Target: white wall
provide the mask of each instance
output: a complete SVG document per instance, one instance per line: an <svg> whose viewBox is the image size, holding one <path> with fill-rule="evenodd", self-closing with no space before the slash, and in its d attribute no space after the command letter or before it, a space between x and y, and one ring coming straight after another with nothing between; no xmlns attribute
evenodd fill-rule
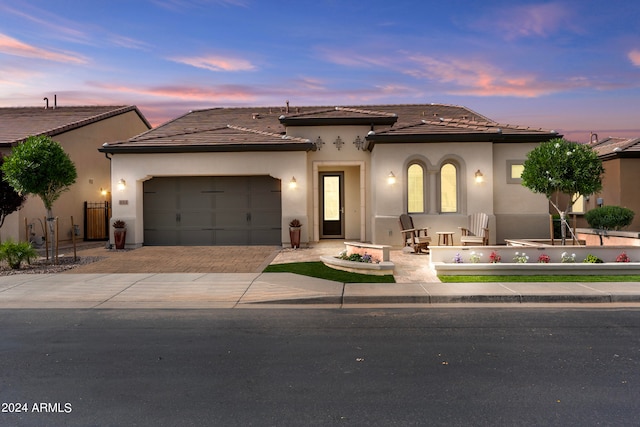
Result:
<svg viewBox="0 0 640 427"><path fill-rule="evenodd" d="M419 227L430 227L430 234L435 241L436 231L455 231L454 241L459 241L458 226L467 226L467 215L476 212L485 212L493 218L494 177L493 164L492 143L473 143L377 144L372 152L371 173L371 183L376 189L373 198L373 241L378 244L400 245L402 241L398 221L399 216L406 211L406 165L413 159L421 159L427 166L429 175L427 193L428 200L425 214L413 214L414 226ZM460 165L461 194L459 210L457 214L438 213L437 198L437 174L442 163L449 159L455 159ZM474 179L477 169L484 174L484 183L477 184ZM386 180L390 171L396 176L396 183L391 185Z"/></svg>
<svg viewBox="0 0 640 427"><path fill-rule="evenodd" d="M127 238L127 245L140 245L144 243L143 205L143 182L153 177L168 176L216 176L269 175L282 181L282 242L289 242L288 224L291 219L298 218L303 224L301 240L307 243L309 230L309 219L307 215L307 197L309 184L306 176L306 152L244 152L240 153L187 153L155 154L113 154L112 161L113 218L126 220L128 229ZM117 184L120 179L124 179L127 187L122 191L117 190ZM297 186L294 190L288 187L292 177L296 178Z"/></svg>

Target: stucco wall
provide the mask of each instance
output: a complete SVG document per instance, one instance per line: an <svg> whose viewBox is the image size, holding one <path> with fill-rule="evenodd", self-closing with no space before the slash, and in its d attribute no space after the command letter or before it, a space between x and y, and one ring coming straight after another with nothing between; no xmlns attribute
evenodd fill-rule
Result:
<svg viewBox="0 0 640 427"><path fill-rule="evenodd" d="M143 202L143 182L153 177L166 176L226 176L269 175L282 181L282 242L289 242L288 224L291 219L296 218L303 222L301 242L309 242L309 218L307 214L307 198L309 187L306 171L306 152L244 152L242 153L191 153L169 154L114 154L112 162L112 185L115 189L118 181L123 178L127 185L123 191L115 190L113 196L113 217L125 220L128 228L127 245L144 245ZM296 178L297 184L296 188L290 188L289 183L292 177Z"/></svg>
<svg viewBox="0 0 640 427"><path fill-rule="evenodd" d="M549 214L548 201L544 195L534 193L519 183L512 183L508 180L510 171L508 167L510 161L524 163L527 153L535 148L538 144L528 143L518 143L514 144L494 144L493 152L494 178L493 182L494 192L494 211L496 218L496 244L503 244L505 239L516 238L549 238Z"/></svg>
<svg viewBox="0 0 640 427"><path fill-rule="evenodd" d="M455 231L454 242L458 242L460 237L458 227L467 225L469 213L484 212L492 216L493 212L493 183L494 175L492 171L492 143L440 143L408 144L377 144L372 153L371 183L376 189L373 198L374 223L372 224L373 232L373 241L377 244L401 245L402 241L398 219L401 214L406 212L406 168L411 160L420 160L426 165L429 176L427 183L427 200L426 213L412 215L416 227L428 226L435 241L436 231ZM439 213L437 175L441 166L447 160L454 160L459 166L460 193L458 213ZM485 180L481 183L476 183L474 177L477 169L483 173ZM387 176L391 171L396 177L396 184L387 183Z"/></svg>

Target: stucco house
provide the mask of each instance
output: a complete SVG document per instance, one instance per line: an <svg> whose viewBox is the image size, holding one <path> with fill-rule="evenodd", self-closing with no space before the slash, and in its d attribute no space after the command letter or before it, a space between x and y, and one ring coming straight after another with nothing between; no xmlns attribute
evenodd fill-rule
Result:
<svg viewBox="0 0 640 427"><path fill-rule="evenodd" d="M640 198L638 194L637 184L640 180L640 138L629 138L609 137L599 140L597 135L593 134L590 145L596 152L602 161L605 171L602 182L603 188L601 192L583 200L579 206L574 207L574 211L584 212L602 205L613 205L625 207L633 210L636 214L632 223L627 229L631 230L640 231ZM589 227L583 218L578 225L582 227Z"/></svg>
<svg viewBox="0 0 640 427"><path fill-rule="evenodd" d="M53 212L59 219L60 240L68 240L72 236L71 215L77 227L78 239L84 238L84 201L95 202L105 201L110 198L111 188L110 161L102 154L97 151L106 141L129 138L150 129L150 125L140 111L134 106L58 106L54 104L46 107L26 107L0 108L0 154L10 155L12 147L23 142L30 136L47 135L59 143L74 163L78 174L76 183L53 204ZM0 231L1 239L25 240L25 228L29 229L30 239L38 240L42 239L44 218L47 213L40 198L30 196L20 210L8 216Z"/></svg>
<svg viewBox="0 0 640 427"><path fill-rule="evenodd" d="M555 131L500 124L465 107L439 104L293 107L287 102L284 107L218 108L193 111L135 137L106 144L99 150L111 157L113 189L120 183L120 190L114 190L113 217L127 221L127 245L289 245L288 223L295 218L303 222L302 242L330 239L356 240L397 246L402 244L398 218L403 213L410 213L416 226L429 226L431 231L454 231L454 242L459 242L458 226L466 226L469 213L484 212L490 215L490 243L501 243L507 238L548 236L548 205L544 196L534 194L520 184L519 175L527 153L539 143L560 136Z"/></svg>

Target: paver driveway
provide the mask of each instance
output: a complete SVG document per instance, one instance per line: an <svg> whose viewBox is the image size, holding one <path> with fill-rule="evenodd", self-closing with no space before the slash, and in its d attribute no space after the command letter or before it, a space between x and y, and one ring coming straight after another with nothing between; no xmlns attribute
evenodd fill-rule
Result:
<svg viewBox="0 0 640 427"><path fill-rule="evenodd" d="M105 273L248 273L261 272L275 257L281 248L276 246L144 246L136 249L123 251L115 251L98 248L85 249L78 252L79 256L94 256L105 257L102 260L75 268L66 272L66 274Z"/></svg>

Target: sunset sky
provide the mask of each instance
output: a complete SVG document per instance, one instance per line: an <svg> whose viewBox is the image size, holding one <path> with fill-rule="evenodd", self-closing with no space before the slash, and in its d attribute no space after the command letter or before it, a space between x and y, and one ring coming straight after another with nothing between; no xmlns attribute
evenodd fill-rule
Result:
<svg viewBox="0 0 640 427"><path fill-rule="evenodd" d="M44 106L43 98L57 94L58 106L136 104L154 126L194 109L215 107L285 105L351 105L413 103L439 103L464 105L496 121L556 130L575 141L588 142L590 130L604 136L640 137L640 2L632 0L503 1L497 0L309 0L285 1L245 0L0 0L0 107Z"/></svg>

